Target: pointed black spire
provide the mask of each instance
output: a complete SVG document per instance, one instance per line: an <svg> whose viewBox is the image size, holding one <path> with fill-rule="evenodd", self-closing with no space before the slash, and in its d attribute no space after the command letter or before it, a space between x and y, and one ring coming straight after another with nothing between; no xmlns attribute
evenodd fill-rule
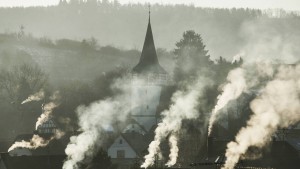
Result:
<svg viewBox="0 0 300 169"><path fill-rule="evenodd" d="M148 7L149 9L149 16L148 23L150 23L151 10L150 9L150 3Z"/></svg>
<svg viewBox="0 0 300 169"><path fill-rule="evenodd" d="M154 42L153 37L150 19L150 5L149 8L149 18L147 30L143 48L139 63L133 68L133 72L140 73L161 73L165 74L166 72L159 64L157 56Z"/></svg>

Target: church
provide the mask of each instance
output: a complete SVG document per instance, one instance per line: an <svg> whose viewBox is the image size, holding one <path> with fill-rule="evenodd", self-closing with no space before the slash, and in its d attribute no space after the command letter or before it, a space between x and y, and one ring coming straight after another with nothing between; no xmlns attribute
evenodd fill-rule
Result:
<svg viewBox="0 0 300 169"><path fill-rule="evenodd" d="M113 163L118 164L119 168L128 168L134 165L138 161L142 159L144 155L146 155L148 146L153 139L155 127L159 121L160 113L162 104L163 92L171 83L171 78L164 68L160 65L156 51L152 30L150 16L150 10L147 29L143 47L139 62L136 66L134 66L130 73L131 81L131 111L129 124L125 127L121 133L108 148L107 152L111 158Z"/></svg>
<svg viewBox="0 0 300 169"><path fill-rule="evenodd" d="M131 106L132 112L131 114L134 119L148 131L157 123L157 119L156 110L159 104L161 93L163 87L168 85L169 81L169 77L167 73L163 67L159 63L156 51L151 27L150 16L149 12L149 18L147 30L143 48L140 59L138 63L132 70L132 101Z"/></svg>

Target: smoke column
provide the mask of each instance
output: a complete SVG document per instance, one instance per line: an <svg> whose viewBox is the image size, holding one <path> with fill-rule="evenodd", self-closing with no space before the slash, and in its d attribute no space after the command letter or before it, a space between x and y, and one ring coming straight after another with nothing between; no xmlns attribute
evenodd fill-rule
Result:
<svg viewBox="0 0 300 169"><path fill-rule="evenodd" d="M64 133L58 130L56 130L55 135L51 137L48 139L44 139L44 138L39 136L39 135L34 134L30 141L25 141L23 140L19 142L15 142L8 150L8 152L9 152L17 148L21 148L36 149L40 147L44 147L48 145L52 139L57 139L61 138L64 134Z"/></svg>
<svg viewBox="0 0 300 169"><path fill-rule="evenodd" d="M244 92L249 92L248 90L259 85L267 79L269 79L273 77L274 73L274 63L271 62L266 60L259 60L258 62L252 63L242 65L242 67L234 69L229 72L227 77L228 83L227 83L222 87L223 93L218 96L218 100L212 112L212 114L209 120L208 133L209 136L211 134L214 123L219 119L222 112L221 109L223 109L231 100L235 100L236 99Z"/></svg>
<svg viewBox="0 0 300 169"><path fill-rule="evenodd" d="M60 96L58 91L56 91L50 98L50 102L42 106L43 110L43 112L39 118L37 120L36 125L36 129L50 118L52 114L53 109L57 107L59 104L58 100L60 99Z"/></svg>
<svg viewBox="0 0 300 169"><path fill-rule="evenodd" d="M229 81L223 88L223 93L218 96L218 100L212 112L212 114L209 120L208 135L210 135L212 130L213 125L217 119L220 113L220 110L226 106L229 101L233 100L238 98L247 87L246 83L246 79L244 77L244 70L241 68L237 68L231 71L230 71L227 77L228 82Z"/></svg>
<svg viewBox="0 0 300 169"><path fill-rule="evenodd" d="M42 100L45 96L45 94L43 90L40 90L40 91L34 94L29 96L26 100L25 100L20 104L24 104L32 101L37 101Z"/></svg>
<svg viewBox="0 0 300 169"><path fill-rule="evenodd" d="M182 124L182 120L187 119L196 119L199 115L198 109L199 104L198 100L203 90L204 84L200 84L200 79L198 83L188 86L186 90L180 90L174 93L171 100L172 104L169 109L162 112L163 119L158 125L155 131L155 135L154 139L150 144L148 148L149 154L145 156L145 162L140 166L143 168L147 168L154 164L155 159L155 155L160 153L160 145L161 141L167 137L171 133L169 140L171 147L170 158L166 165L171 166L176 163L178 154L177 139L175 135L180 129ZM201 82L206 82L207 84L208 79L201 79Z"/></svg>
<svg viewBox="0 0 300 169"><path fill-rule="evenodd" d="M35 149L39 147L44 147L48 145L51 140L61 138L64 134L62 131L58 130L57 129L53 136L46 140L38 135L34 134L30 141L28 142L23 140L19 142L15 142L8 150L8 152L16 148L22 148ZM36 125L36 129L37 131L38 127L48 120L52 113L52 110L59 105L58 102L60 96L58 91L56 91L50 98L51 102L50 102L43 106L43 112L39 118L37 120ZM39 96L43 95L44 98L44 91L43 94L34 94Z"/></svg>
<svg viewBox="0 0 300 169"><path fill-rule="evenodd" d="M166 164L166 166L170 167L176 164L177 159L179 150L178 147L178 141L176 136L172 134L169 139L170 151L169 157L170 159Z"/></svg>
<svg viewBox="0 0 300 169"><path fill-rule="evenodd" d="M227 159L223 168L224 169L233 169L241 157L241 156L245 154L250 146L254 146L260 148L262 148L268 144L271 140L272 135L276 132L278 128L285 128L300 121L300 100L299 96L300 92L300 66L298 65L296 66L281 66L278 70L278 72L273 80L269 82L264 89L261 95L259 96L250 103L250 106L254 114L249 120L246 127L242 128L237 135L234 142L229 142L227 146L226 155L225 153Z"/></svg>
<svg viewBox="0 0 300 169"><path fill-rule="evenodd" d="M82 162L88 162L93 159L98 150L105 138L105 132L109 126L111 126L113 122L125 121L130 111L130 93L128 88L119 87L129 83L118 80L115 85L119 90L122 90L122 94L117 95L117 96L97 101L92 103L88 106L79 106L76 111L78 116L79 121L78 124L80 128L79 130L82 131L79 135L70 137L70 141L65 150L67 158L63 165L63 169L79 169L78 164Z"/></svg>

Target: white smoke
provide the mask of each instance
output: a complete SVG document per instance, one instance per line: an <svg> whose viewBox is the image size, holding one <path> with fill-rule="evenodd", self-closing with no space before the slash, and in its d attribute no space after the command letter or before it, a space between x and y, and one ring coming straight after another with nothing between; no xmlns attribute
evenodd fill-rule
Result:
<svg viewBox="0 0 300 169"><path fill-rule="evenodd" d="M209 120L208 135L210 135L212 131L213 126L219 118L221 118L222 109L227 106L230 101L235 100L244 92L249 92L254 87L256 87L268 79L272 78L274 74L274 67L275 63L265 60L260 60L254 63L245 64L238 68L232 70L228 73L227 80L228 82L222 86L222 93L217 98L217 103L214 108L211 116ZM257 93L258 91L254 91Z"/></svg>
<svg viewBox="0 0 300 169"><path fill-rule="evenodd" d="M79 121L78 124L80 128L79 130L82 131L79 135L70 137L70 141L65 150L66 155L68 156L66 160L63 165L63 169L78 169L79 163L88 161L92 159L104 140L105 138L105 132L108 127L112 125L113 122L121 121L125 121L127 116L130 111L130 95L129 89L123 84L130 84L119 79L114 86L118 89L122 91L122 93L114 97L98 101L92 103L88 106L79 106L76 111L78 116Z"/></svg>
<svg viewBox="0 0 300 169"><path fill-rule="evenodd" d="M208 83L208 79L201 78L197 83L192 84L188 86L186 90L180 90L174 93L171 100L172 104L169 109L162 112L163 119L158 125L155 131L155 135L154 139L150 144L148 148L148 155L145 156L145 162L140 166L143 168L147 168L154 164L155 155L160 153L160 142L170 134L172 135L169 140L171 147L170 158L166 165L171 166L176 163L178 155L177 138L175 135L180 129L182 124L182 120L187 119L196 119L199 115L198 109L199 104L198 100L202 93L204 86Z"/></svg>
<svg viewBox="0 0 300 169"><path fill-rule="evenodd" d="M238 98L247 87L244 70L241 68L237 68L231 71L230 71L227 77L228 83L224 85L223 89L222 87L223 93L218 96L218 100L212 112L212 114L209 120L208 135L210 135L212 130L213 125L217 119L219 115L221 109L225 107L228 103L230 101Z"/></svg>
<svg viewBox="0 0 300 169"><path fill-rule="evenodd" d="M19 142L16 142L9 148L8 152L13 150L16 148L22 148L35 149L39 147L44 147L48 145L51 140L61 138L64 134L65 133L59 130L56 130L54 134L54 136L52 136L48 139L46 139L38 135L34 134L30 141L27 141L23 140ZM43 106L43 112L39 118L37 119L36 126L36 130L39 128L37 127L41 125L45 122L51 117L52 111L53 109L59 105L58 102L60 96L58 91L56 91L50 98L51 102L48 103Z"/></svg>
<svg viewBox="0 0 300 169"><path fill-rule="evenodd" d="M166 164L166 166L170 167L176 164L177 159L179 150L178 145L178 138L174 135L172 134L169 139L170 151L169 157L170 159Z"/></svg>
<svg viewBox="0 0 300 169"><path fill-rule="evenodd" d="M46 139L38 135L34 134L32 138L28 141L23 140L18 142L16 142L8 149L8 153L9 152L17 148L21 148L36 149L40 147L44 147L48 145L52 139L57 139L61 138L64 134L65 133L59 130L55 130L57 131L54 134L54 136L52 136L48 139Z"/></svg>
<svg viewBox="0 0 300 169"><path fill-rule="evenodd" d="M58 105L59 107L59 103L60 95L58 91L56 91L50 98L50 102L42 106L43 110L43 112L37 120L36 125L36 127L34 128L38 129L38 126L42 125L45 122L52 116L53 109L57 107Z"/></svg>
<svg viewBox="0 0 300 169"><path fill-rule="evenodd" d="M45 96L45 94L43 90L40 90L40 91L34 94L29 96L26 100L25 100L20 104L24 104L32 101L38 101L42 100Z"/></svg>
<svg viewBox="0 0 300 169"><path fill-rule="evenodd" d="M296 123L300 121L300 97L299 99L300 91L300 66L299 65L295 66L281 66L278 70L278 72L273 80L269 82L264 89L261 95L259 96L251 102L250 106L254 114L247 123L247 126L241 129L237 135L234 142L228 143L226 152L226 156L227 160L223 169L233 169L236 164L240 160L241 156L245 154L250 146L253 146L258 148L262 148L268 144L271 140L272 135L280 128L285 128Z"/></svg>
<svg viewBox="0 0 300 169"><path fill-rule="evenodd" d="M240 49L240 54L244 54L244 62L252 63L258 60L276 60L282 63L290 64L299 61L300 57L299 56L300 49L298 45L296 45L300 43L300 31L296 27L290 26L292 27L287 26L285 22L274 22L271 20L266 21L264 17L256 19L245 22L241 25L239 34L241 38L245 39L245 43ZM290 33L293 32L293 34Z"/></svg>

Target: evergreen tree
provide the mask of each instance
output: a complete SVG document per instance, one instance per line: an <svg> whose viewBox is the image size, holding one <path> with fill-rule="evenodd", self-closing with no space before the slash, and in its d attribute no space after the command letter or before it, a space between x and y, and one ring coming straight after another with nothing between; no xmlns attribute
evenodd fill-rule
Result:
<svg viewBox="0 0 300 169"><path fill-rule="evenodd" d="M219 85L226 82L226 79L229 72L234 69L242 65L243 61L242 59L238 60L237 60L233 62L232 63L228 61L224 58L220 56L219 59L215 60L216 64L213 67L215 74L215 80L216 84L220 84Z"/></svg>
<svg viewBox="0 0 300 169"><path fill-rule="evenodd" d="M174 51L174 53L176 57L176 63L175 67L174 74L175 81L193 78L197 75L202 68L206 68L213 64L209 57L208 52L206 49L200 34L195 33L192 29L183 33L183 37L180 41L176 43L176 48Z"/></svg>

